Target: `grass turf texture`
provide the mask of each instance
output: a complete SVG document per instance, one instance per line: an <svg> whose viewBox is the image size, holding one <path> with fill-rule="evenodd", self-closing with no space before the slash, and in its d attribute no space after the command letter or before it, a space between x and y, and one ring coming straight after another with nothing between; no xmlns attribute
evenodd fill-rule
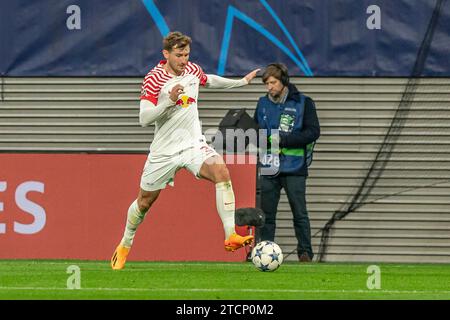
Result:
<svg viewBox="0 0 450 320"><path fill-rule="evenodd" d="M366 270L370 264L322 263L299 264L286 262L276 272L261 272L255 269L251 263L161 262L128 262L124 270L112 271L107 261L17 260L1 260L0 265L0 299L150 299L179 300L200 299L255 300L352 299L450 299L450 266L429 264L377 264L381 270L381 289L369 290L366 285L369 275ZM78 266L81 271L81 290L67 290L67 280L72 274L67 272L67 268L72 265Z"/></svg>

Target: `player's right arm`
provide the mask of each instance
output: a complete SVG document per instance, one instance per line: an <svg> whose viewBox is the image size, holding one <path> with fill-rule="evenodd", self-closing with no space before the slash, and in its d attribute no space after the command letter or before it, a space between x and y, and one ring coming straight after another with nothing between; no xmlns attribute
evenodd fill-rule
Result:
<svg viewBox="0 0 450 320"><path fill-rule="evenodd" d="M167 108L176 104L172 101L167 100L163 102L161 102L156 105L152 102L148 100L142 99L141 98L140 105L139 121L142 128L150 125L159 119Z"/></svg>
<svg viewBox="0 0 450 320"><path fill-rule="evenodd" d="M145 127L150 125L162 117L166 109L175 105L179 95L183 92L183 87L180 85L175 85L171 90L168 97L160 98L161 89L169 78L163 73L156 68L154 68L144 79L141 89L140 104L139 121L141 126Z"/></svg>

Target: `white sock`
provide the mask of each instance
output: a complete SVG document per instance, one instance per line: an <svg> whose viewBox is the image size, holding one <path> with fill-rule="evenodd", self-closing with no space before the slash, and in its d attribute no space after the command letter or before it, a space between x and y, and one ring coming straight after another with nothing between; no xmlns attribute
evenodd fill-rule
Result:
<svg viewBox="0 0 450 320"><path fill-rule="evenodd" d="M145 217L146 213L140 213L136 199L130 206L128 210L127 219L124 235L121 242L122 245L129 248L131 247L134 239L137 227L141 224Z"/></svg>
<svg viewBox="0 0 450 320"><path fill-rule="evenodd" d="M226 240L231 234L235 232L235 200L234 193L232 187L231 181L226 182L216 183L216 202L217 210L222 221L224 229L225 235Z"/></svg>

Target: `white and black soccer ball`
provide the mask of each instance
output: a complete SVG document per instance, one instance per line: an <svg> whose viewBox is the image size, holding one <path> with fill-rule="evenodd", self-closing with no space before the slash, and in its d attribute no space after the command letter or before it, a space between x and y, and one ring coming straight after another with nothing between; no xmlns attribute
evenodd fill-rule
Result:
<svg viewBox="0 0 450 320"><path fill-rule="evenodd" d="M257 244L253 249L251 254L251 258L254 265L258 270L263 271L274 271L279 268L283 261L283 254L281 249L275 242L269 241L262 241Z"/></svg>

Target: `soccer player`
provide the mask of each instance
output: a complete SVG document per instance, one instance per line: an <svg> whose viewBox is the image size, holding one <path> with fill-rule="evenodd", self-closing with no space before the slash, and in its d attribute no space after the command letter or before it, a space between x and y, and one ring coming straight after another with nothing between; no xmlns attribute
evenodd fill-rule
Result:
<svg viewBox="0 0 450 320"><path fill-rule="evenodd" d="M137 229L142 222L149 209L167 184L173 185L173 179L177 171L182 168L189 170L195 177L205 179L214 183L216 188L216 207L223 224L225 235L224 247L228 251L234 251L248 244L253 240L253 236L240 236L235 231L235 199L229 172L221 156L205 142L205 138L202 134L197 105L199 90L200 85L210 88L219 89L226 89L247 85L256 75L259 69L254 70L238 81L204 73L199 65L189 61L191 38L179 32L171 32L163 40L163 60L146 75L143 82L140 100L140 125L145 126L155 123L155 133L148 158L145 164L141 179L138 197L131 205L128 210L127 219L123 238L112 256L111 265L114 270L123 269Z"/></svg>

